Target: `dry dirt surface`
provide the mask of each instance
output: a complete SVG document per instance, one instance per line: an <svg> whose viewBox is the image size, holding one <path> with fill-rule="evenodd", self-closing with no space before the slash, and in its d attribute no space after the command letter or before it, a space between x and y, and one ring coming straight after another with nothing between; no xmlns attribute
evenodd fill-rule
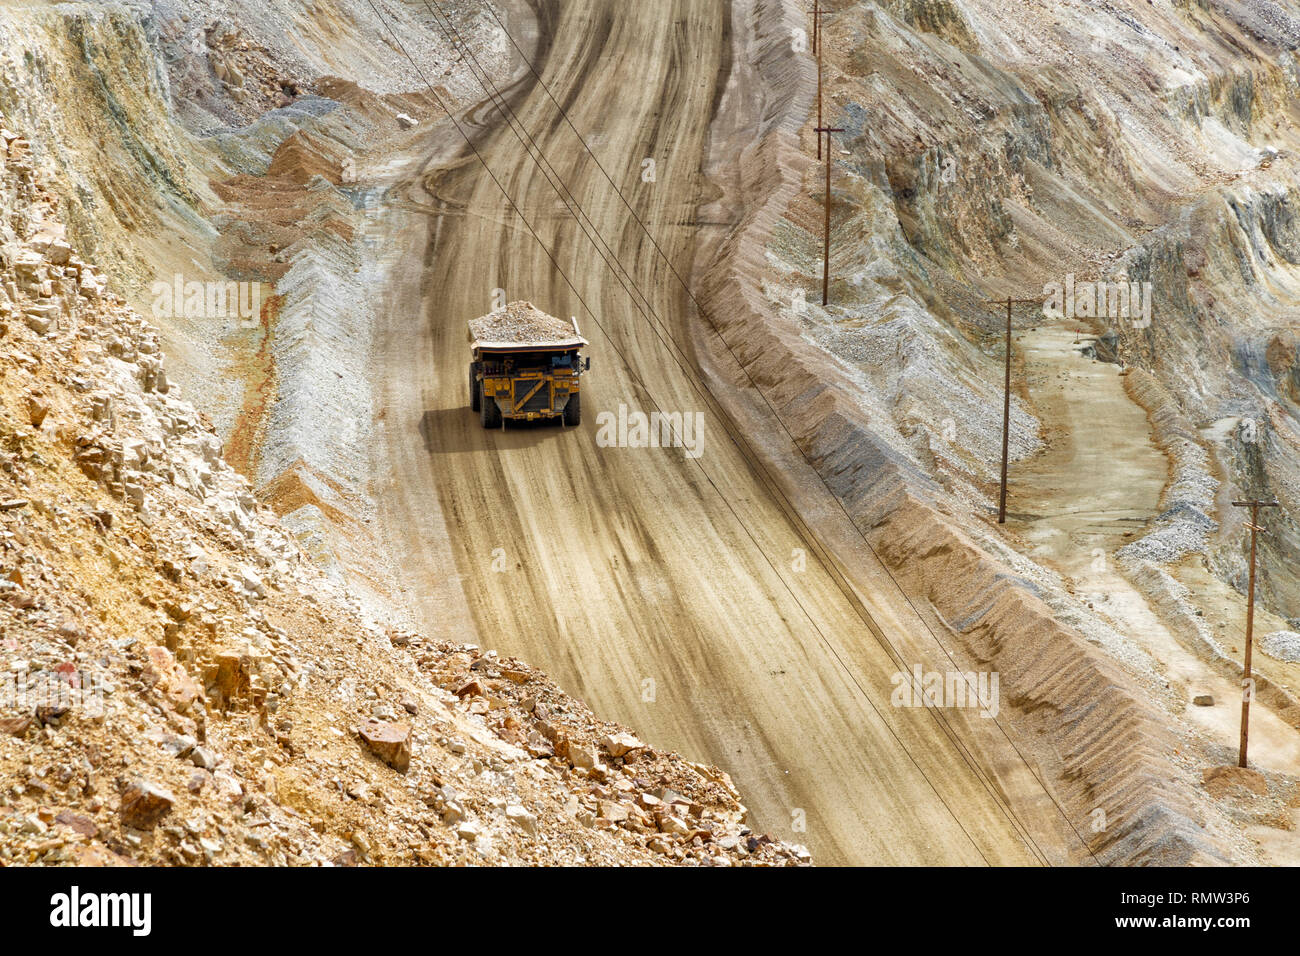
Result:
<svg viewBox="0 0 1300 956"><path fill-rule="evenodd" d="M707 188L700 171L716 103L729 77L734 29L781 41L788 33L779 4L735 4L738 28L724 4L540 3L514 6L508 25L542 74L540 83L523 67L508 94L512 110L624 269L622 281L603 263L500 111L485 103L462 118L492 177L445 123L426 143L427 167L394 172L395 185L417 210L397 236L405 248L384 306L375 379L383 383L384 431L376 473L392 475L384 496L388 539L405 555L406 581L428 628L450 634L473 628L480 642L537 663L592 706L683 752L728 766L763 827L808 844L821 863L1017 864L1067 861L1079 842L1009 741L965 719L889 705L897 662L854 605L861 600L895 641L923 630L905 604L845 593L774 488L727 433L727 422L701 396L696 368L666 342L684 342L691 302L557 109L558 100L678 272L689 274ZM467 403L464 322L486 310L497 287L560 316L577 315L590 345L583 427L482 429ZM693 460L680 448L601 447L599 414L620 408L704 414L704 453ZM498 179L555 258L553 264L492 179ZM833 515L835 502L807 488L804 506ZM652 183L642 177L646 157L656 161ZM643 310L629 290L634 284L649 300Z"/></svg>

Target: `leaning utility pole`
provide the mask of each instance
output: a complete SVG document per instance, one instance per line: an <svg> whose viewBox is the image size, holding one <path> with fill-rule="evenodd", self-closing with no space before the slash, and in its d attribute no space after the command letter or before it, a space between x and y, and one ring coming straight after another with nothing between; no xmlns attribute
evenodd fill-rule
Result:
<svg viewBox="0 0 1300 956"><path fill-rule="evenodd" d="M846 131L842 128L836 128L824 127L819 125L816 129L820 151L821 134L825 132L827 140L825 163L826 175L824 205L824 254L823 277L823 292L822 305L826 306L828 302L829 276L830 209L831 203L831 134Z"/></svg>
<svg viewBox="0 0 1300 956"><path fill-rule="evenodd" d="M1017 299L1009 297L1005 299L992 300L993 304L1006 303L1005 363L1003 417L999 511L998 524L1005 524L1006 512L1008 480L1009 444L1009 424L1012 352L1012 305L1028 303L1041 304L1042 298L1027 299Z"/></svg>
<svg viewBox="0 0 1300 956"><path fill-rule="evenodd" d="M1247 767L1247 754L1249 707L1252 696L1252 656L1256 569L1256 534L1267 530L1259 525L1258 517L1260 508L1281 507L1277 501L1248 500L1231 502L1234 506L1251 508L1251 517L1249 527L1251 534L1245 650L1244 654L1242 711L1239 747L1239 768Z"/></svg>

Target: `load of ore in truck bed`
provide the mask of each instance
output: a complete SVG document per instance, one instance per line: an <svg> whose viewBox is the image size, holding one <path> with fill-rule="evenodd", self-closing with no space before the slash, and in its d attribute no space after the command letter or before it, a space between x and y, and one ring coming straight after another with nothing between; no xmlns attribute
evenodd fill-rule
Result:
<svg viewBox="0 0 1300 956"><path fill-rule="evenodd" d="M516 301L499 310L469 321L470 336L475 342L500 344L577 343L582 341L570 323L545 313L528 301Z"/></svg>

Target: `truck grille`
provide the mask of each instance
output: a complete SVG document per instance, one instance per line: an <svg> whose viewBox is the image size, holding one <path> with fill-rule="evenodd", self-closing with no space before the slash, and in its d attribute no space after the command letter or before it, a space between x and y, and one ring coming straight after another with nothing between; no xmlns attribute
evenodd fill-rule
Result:
<svg viewBox="0 0 1300 956"><path fill-rule="evenodd" d="M544 383L541 387L522 407L516 406L515 413L522 413L548 411L551 407L551 383ZM521 398L536 385L536 379L515 379L515 395Z"/></svg>

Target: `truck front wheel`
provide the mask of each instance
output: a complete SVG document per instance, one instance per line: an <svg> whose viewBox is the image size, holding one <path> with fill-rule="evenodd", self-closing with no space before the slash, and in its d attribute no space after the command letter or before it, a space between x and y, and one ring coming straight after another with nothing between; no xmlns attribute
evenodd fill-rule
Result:
<svg viewBox="0 0 1300 956"><path fill-rule="evenodd" d="M563 412L563 421L566 426L576 426L580 424L581 420L580 392L571 394Z"/></svg>
<svg viewBox="0 0 1300 956"><path fill-rule="evenodd" d="M480 411L481 405L481 398L478 380L477 382L475 363L469 364L469 387L472 410L476 412Z"/></svg>
<svg viewBox="0 0 1300 956"><path fill-rule="evenodd" d="M478 397L480 414L482 426L486 429L490 429L500 427L502 423L502 416L499 408L494 398L485 394L483 386L480 382L476 393Z"/></svg>

